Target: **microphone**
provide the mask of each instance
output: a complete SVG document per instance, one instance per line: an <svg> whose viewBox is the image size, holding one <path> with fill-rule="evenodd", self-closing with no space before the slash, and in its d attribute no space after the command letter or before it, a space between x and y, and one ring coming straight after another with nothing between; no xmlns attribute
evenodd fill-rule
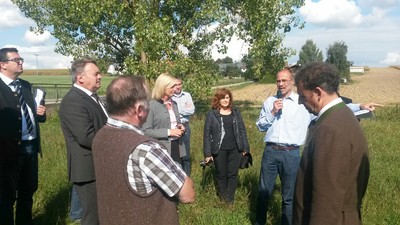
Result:
<svg viewBox="0 0 400 225"><path fill-rule="evenodd" d="M282 97L282 92L279 88L277 91L277 97L278 99L282 99L283 95ZM279 116L282 114L282 109L279 109L279 110L276 115Z"/></svg>

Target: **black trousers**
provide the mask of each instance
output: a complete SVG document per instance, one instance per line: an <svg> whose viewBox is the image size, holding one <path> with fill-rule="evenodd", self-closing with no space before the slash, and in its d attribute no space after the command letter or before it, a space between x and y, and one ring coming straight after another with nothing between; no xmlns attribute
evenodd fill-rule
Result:
<svg viewBox="0 0 400 225"><path fill-rule="evenodd" d="M214 160L216 169L217 191L220 198L228 203L233 203L237 186L238 173L241 156L241 153L239 153L237 148L233 149L226 149L228 150L223 149L219 150L218 155L214 156Z"/></svg>
<svg viewBox="0 0 400 225"><path fill-rule="evenodd" d="M0 225L14 225L14 215L13 210L14 204L16 201L16 210L15 221L16 225L33 225L32 216L33 194L35 193L38 187L38 157L37 140L31 141L22 141L20 152L16 155L15 160L11 160L5 165L0 165L8 168L0 168L0 183Z"/></svg>
<svg viewBox="0 0 400 225"><path fill-rule="evenodd" d="M179 141L178 139L176 140L172 140L171 143L171 158L179 164L181 164L181 160L182 161L180 156L179 145Z"/></svg>

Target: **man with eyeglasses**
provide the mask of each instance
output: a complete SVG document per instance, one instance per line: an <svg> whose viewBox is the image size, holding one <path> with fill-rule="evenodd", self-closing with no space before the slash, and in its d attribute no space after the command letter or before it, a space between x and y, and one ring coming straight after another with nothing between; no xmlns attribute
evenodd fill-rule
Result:
<svg viewBox="0 0 400 225"><path fill-rule="evenodd" d="M304 144L310 123L317 117L307 111L304 105L298 104L299 95L294 90L294 71L301 66L296 65L291 67L286 67L277 73L276 80L278 91L277 95L268 97L263 104L259 117L256 124L259 130L266 133L264 140L266 144L262 158L259 182L259 190L257 202L256 221L256 225L266 224L267 216L268 201L272 198L273 193L277 176L279 175L281 183L282 201L282 212L281 225L292 225L293 198L296 180L300 159L300 146ZM359 110L366 109L373 111L375 105L380 106L374 103L362 104L353 104L351 103L346 105L354 112Z"/></svg>
<svg viewBox="0 0 400 225"><path fill-rule="evenodd" d="M43 105L36 105L34 98L31 92L32 88L31 83L19 78L23 71L23 64L24 60L20 56L16 48L2 48L0 51L0 154L0 224L14 225L14 217L13 208L16 200L16 208L15 225L29 225L33 224L32 215L33 195L38 187L38 155L41 151L40 138L39 122L45 122L46 118L46 107Z"/></svg>

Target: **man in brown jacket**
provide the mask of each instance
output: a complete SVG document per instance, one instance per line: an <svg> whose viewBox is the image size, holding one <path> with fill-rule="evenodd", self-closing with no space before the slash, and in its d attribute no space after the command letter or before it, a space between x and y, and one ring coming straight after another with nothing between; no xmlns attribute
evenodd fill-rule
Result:
<svg viewBox="0 0 400 225"><path fill-rule="evenodd" d="M315 126L311 127L305 144L297 177L294 200L293 225L337 225L341 224L356 225L362 224L360 211L363 198L368 184L369 172L368 144L358 121L352 112L347 108L338 95L339 79L339 73L333 66L320 62L308 64L296 74L295 81L299 95L299 104L303 104L309 111L317 116Z"/></svg>

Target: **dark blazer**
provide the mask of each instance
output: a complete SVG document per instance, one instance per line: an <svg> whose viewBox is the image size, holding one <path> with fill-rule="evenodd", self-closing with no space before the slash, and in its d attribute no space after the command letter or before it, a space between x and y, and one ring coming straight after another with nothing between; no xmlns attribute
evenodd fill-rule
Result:
<svg viewBox="0 0 400 225"><path fill-rule="evenodd" d="M168 129L171 129L170 115L166 106L162 101L154 100L150 100L150 110L146 122L141 126L146 135L154 138L158 140L166 146L170 155L171 153L171 142L168 136ZM180 116L179 112L178 107L175 101L172 101L173 110L176 118L176 122L180 123ZM186 156L186 150L184 145L180 139L179 143L179 147L180 157Z"/></svg>
<svg viewBox="0 0 400 225"><path fill-rule="evenodd" d="M96 103L91 97L81 90L75 87L72 87L62 100L59 111L61 126L63 131L67 149L68 174L70 182L83 182L96 180L95 179L94 165L92 155L92 141L95 135L104 125L107 121L107 117L99 104Z"/></svg>
<svg viewBox="0 0 400 225"><path fill-rule="evenodd" d="M213 109L208 112L206 116L205 127L204 125L203 145L204 157L209 157L213 155L217 155L220 149L220 145L221 145L224 134L222 127L223 127L223 121L221 115L217 109ZM250 152L246 129L239 109L234 108L232 111L233 117L234 134L236 142L239 152Z"/></svg>
<svg viewBox="0 0 400 225"><path fill-rule="evenodd" d="M21 114L20 108L16 106L20 104L18 96L0 79L0 150L0 157L5 157L19 152L19 146L21 142L21 131L22 127ZM23 95L26 102L31 109L34 116L36 127L37 139L36 144L37 143L36 149L41 153L40 136L40 131L39 122L45 122L46 118L46 115L40 116L36 114L36 109L37 109L32 92L32 88L30 83L22 79L19 79L21 84L21 92Z"/></svg>
<svg viewBox="0 0 400 225"><path fill-rule="evenodd" d="M360 212L362 200L367 188L369 173L368 144L358 121L350 109L346 107L343 102L334 106L323 113L316 123L315 127L311 128L303 152L297 177L294 199L294 204L293 225L361 225L361 216Z"/></svg>

